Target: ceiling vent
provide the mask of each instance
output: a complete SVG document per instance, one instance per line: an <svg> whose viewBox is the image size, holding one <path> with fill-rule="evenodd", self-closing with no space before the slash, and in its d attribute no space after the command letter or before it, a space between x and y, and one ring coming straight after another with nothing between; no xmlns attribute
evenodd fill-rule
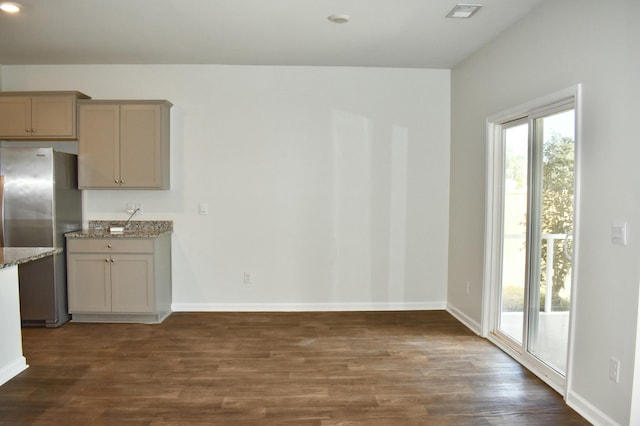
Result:
<svg viewBox="0 0 640 426"><path fill-rule="evenodd" d="M457 4L446 16L447 18L451 18L466 19L470 18L483 6L479 4Z"/></svg>

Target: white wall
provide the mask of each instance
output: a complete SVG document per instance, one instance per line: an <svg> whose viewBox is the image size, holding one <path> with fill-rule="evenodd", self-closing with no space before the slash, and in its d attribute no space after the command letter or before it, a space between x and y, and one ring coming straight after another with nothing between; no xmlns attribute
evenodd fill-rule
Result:
<svg viewBox="0 0 640 426"><path fill-rule="evenodd" d="M640 3L635 0L592 1L576 0L552 0L544 3L519 23L452 71L452 117L450 235L448 302L452 310L473 326L479 325L482 317L482 284L485 195L485 124L488 116L579 83L583 84L583 114L579 169L580 176L577 280L574 345L568 402L598 424L628 424L630 417L637 319L640 246L640 166L640 128L637 124L640 98L638 45L640 36L636 18L640 10ZM625 247L612 245L610 238L610 228L614 220L626 220L629 228L629 244ZM609 359L612 355L621 361L620 384L608 379ZM470 296L466 294L466 280L471 284Z"/></svg>
<svg viewBox="0 0 640 426"><path fill-rule="evenodd" d="M86 191L86 219L125 219L125 201L144 202L144 219L173 219L173 303L176 310L243 309L287 309L444 308L446 304L450 101L450 71L442 70L372 69L317 67L183 66L77 66L2 66L2 90L79 90L97 99L168 99L173 103L171 125L171 191ZM209 203L209 215L198 215L198 203ZM251 273L253 284L243 285L243 272Z"/></svg>

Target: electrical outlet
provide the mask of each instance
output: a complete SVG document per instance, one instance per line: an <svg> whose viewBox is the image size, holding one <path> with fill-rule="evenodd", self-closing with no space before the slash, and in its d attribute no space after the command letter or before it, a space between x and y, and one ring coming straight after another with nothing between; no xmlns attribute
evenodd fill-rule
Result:
<svg viewBox="0 0 640 426"><path fill-rule="evenodd" d="M125 211L127 214L131 214L134 212L135 208L135 203L131 202L126 202L125 205Z"/></svg>
<svg viewBox="0 0 640 426"><path fill-rule="evenodd" d="M617 359L613 357L610 358L609 371L609 378L616 383L619 383L620 365L620 361Z"/></svg>
<svg viewBox="0 0 640 426"><path fill-rule="evenodd" d="M143 204L141 203L135 203L134 206L134 212L136 208L137 210L136 214L139 215L143 214Z"/></svg>
<svg viewBox="0 0 640 426"><path fill-rule="evenodd" d="M252 282L252 278L250 273L246 272L244 273L243 282L245 284L251 284Z"/></svg>

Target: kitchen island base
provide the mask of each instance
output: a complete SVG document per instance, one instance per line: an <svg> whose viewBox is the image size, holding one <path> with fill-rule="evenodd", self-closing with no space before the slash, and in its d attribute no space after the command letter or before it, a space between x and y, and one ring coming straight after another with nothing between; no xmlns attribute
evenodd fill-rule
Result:
<svg viewBox="0 0 640 426"><path fill-rule="evenodd" d="M44 258L62 252L62 248L44 247L0 247L0 385L5 383L29 367L23 354L19 286L19 274L18 265Z"/></svg>
<svg viewBox="0 0 640 426"><path fill-rule="evenodd" d="M3 348L0 352L0 386L27 368L26 358L23 356L22 345L18 277L18 270L17 266L13 266L4 269L0 269L0 339Z"/></svg>

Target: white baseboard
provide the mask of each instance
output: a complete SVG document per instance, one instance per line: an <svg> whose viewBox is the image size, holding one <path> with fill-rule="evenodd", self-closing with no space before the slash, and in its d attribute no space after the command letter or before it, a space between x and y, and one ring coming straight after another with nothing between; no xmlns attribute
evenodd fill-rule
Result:
<svg viewBox="0 0 640 426"><path fill-rule="evenodd" d="M571 390L567 391L566 401L567 405L571 407L588 421L596 426L619 426L620 424L609 417L604 413L595 407L587 401Z"/></svg>
<svg viewBox="0 0 640 426"><path fill-rule="evenodd" d="M481 337L481 331L482 329L480 323L478 323L451 304L447 304L446 309L447 311L467 327L472 331Z"/></svg>
<svg viewBox="0 0 640 426"><path fill-rule="evenodd" d="M172 303L172 312L303 312L326 311L387 311L434 310L442 310L446 309L446 302L400 302L378 303Z"/></svg>
<svg viewBox="0 0 640 426"><path fill-rule="evenodd" d="M19 356L18 358L6 365L0 369L0 385L5 383L23 371L28 368L25 357Z"/></svg>

